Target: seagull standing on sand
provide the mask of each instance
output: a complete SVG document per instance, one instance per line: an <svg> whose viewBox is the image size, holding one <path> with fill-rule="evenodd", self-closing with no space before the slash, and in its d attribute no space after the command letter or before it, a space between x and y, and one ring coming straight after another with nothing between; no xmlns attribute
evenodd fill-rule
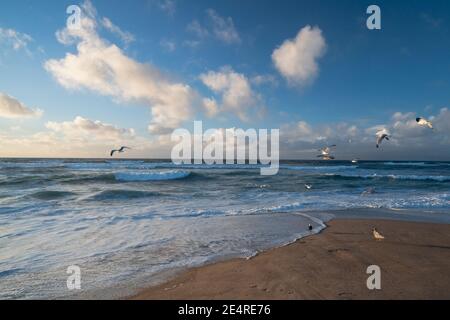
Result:
<svg viewBox="0 0 450 320"><path fill-rule="evenodd" d="M421 126L427 126L431 129L433 129L433 126L431 122L426 119L422 118L418 117L420 118L416 118L416 122Z"/></svg>
<svg viewBox="0 0 450 320"><path fill-rule="evenodd" d="M376 229L377 228L373 228L373 235L375 239L375 240L380 241L378 240L383 240L385 239L384 236L379 233Z"/></svg>
<svg viewBox="0 0 450 320"><path fill-rule="evenodd" d="M131 148L124 146L123 146L119 149L111 150L110 156L112 157L113 156L115 152L123 153L125 150L126 149L131 149Z"/></svg>
<svg viewBox="0 0 450 320"><path fill-rule="evenodd" d="M377 142L376 146L378 149L380 145L384 139L388 140L389 142L389 136L387 131L385 130L387 129L384 129L379 131L376 133L377 139L376 143Z"/></svg>

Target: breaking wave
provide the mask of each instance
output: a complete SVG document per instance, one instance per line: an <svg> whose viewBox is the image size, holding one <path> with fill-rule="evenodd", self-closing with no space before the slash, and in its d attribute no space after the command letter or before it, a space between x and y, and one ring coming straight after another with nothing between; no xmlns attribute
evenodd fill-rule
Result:
<svg viewBox="0 0 450 320"><path fill-rule="evenodd" d="M120 172L115 174L115 179L118 181L132 182L145 181L156 181L173 180L187 178L190 174L190 172L173 170L171 171L157 172L143 173L135 172L131 173L127 172Z"/></svg>
<svg viewBox="0 0 450 320"><path fill-rule="evenodd" d="M424 181L436 181L443 182L450 181L450 176L446 176L420 175L401 175L391 174L387 175L371 174L356 174L336 173L331 174L324 174L328 176L359 179L388 179L401 180Z"/></svg>

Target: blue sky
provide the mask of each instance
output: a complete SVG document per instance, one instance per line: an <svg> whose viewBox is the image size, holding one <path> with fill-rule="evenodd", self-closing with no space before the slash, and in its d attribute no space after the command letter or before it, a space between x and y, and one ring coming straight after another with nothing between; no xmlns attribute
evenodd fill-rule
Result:
<svg viewBox="0 0 450 320"><path fill-rule="evenodd" d="M170 148L168 133L178 127L191 127L193 120L204 120L206 127L281 128L282 155L287 158L312 158L318 146L328 143L343 145L337 153L343 158L359 157L370 159L432 159L450 160L449 96L450 88L450 4L446 1L376 1L381 10L382 30L368 30L366 9L373 1L211 1L153 0L124 2L116 0L84 2L60 1L5 1L0 4L0 92L3 96L3 115L0 103L0 136L5 143L0 156L100 156L113 145L128 142L138 146L129 156L144 157L165 156ZM69 34L72 43L59 42L55 32L66 29L66 8L73 3L83 7L83 14L97 25L90 35ZM106 75L99 75L86 67L82 71L70 69L65 54L72 54L82 63L89 59L93 66L104 63ZM287 42L292 41L303 31L298 44L301 48L293 62L285 61L290 57L284 50L276 60L273 53ZM394 139L382 151L374 149L374 127L387 129ZM436 127L433 133L414 124L416 115L432 119ZM103 53L94 61L95 53L107 52L113 46L121 50L116 59ZM27 110L41 109L39 113L32 114L21 109L6 109L6 103L19 104ZM214 100L215 110L212 115L202 106L206 99ZM117 65L128 62L135 73L129 76ZM145 86L158 86L155 92L146 94ZM101 24L105 17L117 30ZM84 43L87 48L81 55L77 46ZM288 75L291 66L299 72ZM289 66L282 71L277 63ZM128 35L132 41L124 40L122 35ZM77 146L69 151L67 143ZM100 47L93 43L102 40ZM159 94L167 89L167 96ZM143 86L132 94L127 93ZM161 99L165 102L155 107Z"/></svg>

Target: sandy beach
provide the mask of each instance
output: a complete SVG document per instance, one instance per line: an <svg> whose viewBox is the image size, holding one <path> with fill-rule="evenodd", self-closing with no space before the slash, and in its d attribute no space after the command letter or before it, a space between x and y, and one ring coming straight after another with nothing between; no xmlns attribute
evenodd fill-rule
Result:
<svg viewBox="0 0 450 320"><path fill-rule="evenodd" d="M130 299L450 299L450 225L382 220L332 220L322 233L304 238L290 245L270 250L262 253L249 260L235 259L188 270L162 285L145 289ZM381 269L381 290L368 290L366 283L369 276L366 272L368 265L378 265ZM372 227L376 227L387 239L381 241L375 241L372 236Z"/></svg>

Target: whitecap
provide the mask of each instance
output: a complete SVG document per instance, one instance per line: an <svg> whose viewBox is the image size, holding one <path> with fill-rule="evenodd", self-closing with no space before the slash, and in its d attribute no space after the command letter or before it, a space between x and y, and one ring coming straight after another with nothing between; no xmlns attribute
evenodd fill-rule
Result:
<svg viewBox="0 0 450 320"><path fill-rule="evenodd" d="M152 181L173 180L187 178L190 174L190 172L184 171L172 170L170 171L141 173L137 172L123 172L115 173L115 179L118 181L132 182L145 181Z"/></svg>
<svg viewBox="0 0 450 320"><path fill-rule="evenodd" d="M386 179L403 180L432 181L436 181L443 182L450 181L450 176L425 175L398 175L394 174L384 175L380 175L375 173L373 174L348 174L342 173L336 174L324 174L327 176L341 177L348 178L374 179L378 178L379 179Z"/></svg>

